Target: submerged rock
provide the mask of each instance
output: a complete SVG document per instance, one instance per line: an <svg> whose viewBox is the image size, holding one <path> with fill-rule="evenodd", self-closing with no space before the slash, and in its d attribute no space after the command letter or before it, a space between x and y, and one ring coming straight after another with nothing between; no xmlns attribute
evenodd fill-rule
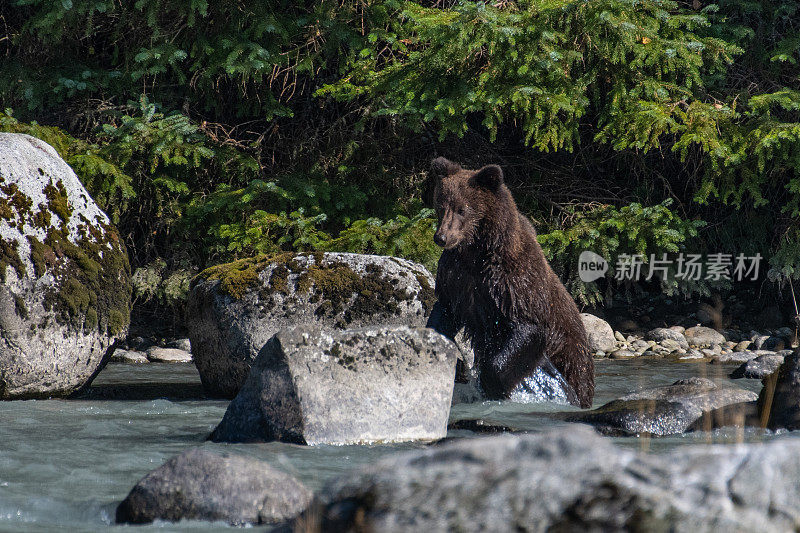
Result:
<svg viewBox="0 0 800 533"><path fill-rule="evenodd" d="M612 327L604 320L594 315L587 313L581 313L580 315L583 323L586 330L589 343L589 349L593 352L599 351L608 352L612 351L616 345L616 341Z"/></svg>
<svg viewBox="0 0 800 533"><path fill-rule="evenodd" d="M364 328L340 331L324 331L310 326L300 326L277 332L260 352L242 389L229 406L222 421L213 432L211 440L232 442L277 440L307 444L343 444L441 439L445 436L453 389L457 351L455 344L432 329L401 326Z"/></svg>
<svg viewBox="0 0 800 533"><path fill-rule="evenodd" d="M730 427L744 428L745 427L762 427L760 419L757 401L748 401L746 402L734 403L709 411L707 411L687 428L687 432L696 431L712 431L719 428Z"/></svg>
<svg viewBox="0 0 800 533"><path fill-rule="evenodd" d="M757 395L753 392L733 387L723 387L708 379L696 378L680 380L669 386L659 387L629 394L590 411L572 413L558 415L566 421L590 424L602 433L612 435L635 435L646 434L662 436L682 433L705 412L732 404L757 400Z"/></svg>
<svg viewBox="0 0 800 533"><path fill-rule="evenodd" d="M115 340L124 337L129 322L131 290L130 269L126 252L109 219L93 201L73 171L50 145L27 135L0 132L0 336L0 399L22 399L69 395L88 385L110 356Z"/></svg>
<svg viewBox="0 0 800 533"><path fill-rule="evenodd" d="M490 434L499 433L510 433L520 431L519 429L504 425L497 424L481 419L463 419L452 422L448 424L448 431L455 430L464 430L476 433L486 433Z"/></svg>
<svg viewBox="0 0 800 533"><path fill-rule="evenodd" d="M777 373L763 378L764 386L758 398L758 402L762 420L766 420L766 426L772 430L781 429L796 430L800 429L800 349L796 349L792 354L786 356Z"/></svg>
<svg viewBox="0 0 800 533"><path fill-rule="evenodd" d="M422 450L392 456L335 479L323 488L316 503L293 524L320 531L423 531L427 532L470 531L784 531L800 528L800 461L800 439L785 438L764 444L736 446L687 446L666 455L644 454L615 446L586 427L574 426L535 435L505 435L462 439Z"/></svg>
<svg viewBox="0 0 800 533"><path fill-rule="evenodd" d="M748 360L734 370L729 376L733 379L745 378L752 379L762 379L771 374L777 371L784 360L785 355L774 354L772 355L761 355Z"/></svg>
<svg viewBox="0 0 800 533"><path fill-rule="evenodd" d="M184 519L223 521L233 525L260 524L275 524L292 518L304 510L311 500L311 493L305 486L293 477L272 467L267 463L256 459L238 456L219 455L200 448L193 448L172 458L138 482L116 509L116 522L142 524L157 520L178 521Z"/></svg>
<svg viewBox="0 0 800 533"><path fill-rule="evenodd" d="M244 383L253 360L263 346L278 330L299 325L311 325L340 329L376 325L424 326L434 300L433 279L428 271L421 265L400 258L342 253L287 253L247 259L207 269L197 277L189 296L187 322L194 360L207 394L233 398Z"/></svg>

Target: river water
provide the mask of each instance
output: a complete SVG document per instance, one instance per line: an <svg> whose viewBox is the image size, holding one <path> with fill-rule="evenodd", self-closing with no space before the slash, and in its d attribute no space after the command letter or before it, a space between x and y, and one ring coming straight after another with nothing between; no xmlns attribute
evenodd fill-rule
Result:
<svg viewBox="0 0 800 533"><path fill-rule="evenodd" d="M297 476L312 489L319 488L330 477L388 454L426 446L422 444L308 447L278 443L254 444L213 444L204 441L222 417L229 402L205 399L194 365L179 364L111 365L100 374L89 390L81 399L0 402L0 531L98 531L112 526L116 506L142 476L190 446L255 456ZM621 361L604 360L597 362L595 407L636 389L670 384L679 379L696 376L724 379L734 366L679 363L648 359ZM544 414L571 408L548 404L530 405L499 402L453 406L450 419L481 418L489 422L538 432L560 424ZM614 438L618 444L656 453L690 443L726 443L758 441L775 437L755 430L722 430L712 433L698 433L660 439ZM220 523L183 522L135 526L135 531L211 531L229 528ZM760 391L760 381L736 380L737 386ZM474 435L468 431L460 430L449 433L453 437Z"/></svg>

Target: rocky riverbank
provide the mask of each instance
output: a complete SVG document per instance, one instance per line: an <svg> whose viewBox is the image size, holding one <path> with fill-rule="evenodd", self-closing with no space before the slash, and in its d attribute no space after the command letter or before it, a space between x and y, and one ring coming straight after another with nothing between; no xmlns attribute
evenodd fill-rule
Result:
<svg viewBox="0 0 800 533"><path fill-rule="evenodd" d="M141 337L137 337L129 339L115 350L111 356L110 362L129 364L140 364L152 362L167 363L192 363L191 344L188 338L175 339L170 341L151 339L145 339Z"/></svg>

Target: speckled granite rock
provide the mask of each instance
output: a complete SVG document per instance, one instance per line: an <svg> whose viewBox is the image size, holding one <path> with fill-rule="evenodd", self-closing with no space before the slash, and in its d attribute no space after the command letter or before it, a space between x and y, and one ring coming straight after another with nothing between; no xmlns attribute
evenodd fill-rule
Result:
<svg viewBox="0 0 800 533"><path fill-rule="evenodd" d="M0 339L0 399L24 399L68 395L88 385L110 355L110 348L115 340L124 336L129 322L131 287L127 254L108 218L91 199L73 171L51 146L28 135L0 133Z"/></svg>
<svg viewBox="0 0 800 533"><path fill-rule="evenodd" d="M189 352L175 348L151 347L146 352L148 360L153 362L172 363L188 363L192 362L192 357Z"/></svg>
<svg viewBox="0 0 800 533"><path fill-rule="evenodd" d="M668 340L676 342L679 348L688 349L689 345L686 338L683 333L669 328L655 328L647 333L646 338L657 342L661 342Z"/></svg>
<svg viewBox="0 0 800 533"><path fill-rule="evenodd" d="M109 361L113 363L134 364L143 364L150 363L145 353L137 351L120 349L115 349Z"/></svg>
<svg viewBox="0 0 800 533"><path fill-rule="evenodd" d="M616 344L616 340L614 336L614 332L610 325L604 320L594 315L587 313L581 313L581 318L585 327L591 351L594 352L598 351L609 352L615 348Z"/></svg>
<svg viewBox="0 0 800 533"><path fill-rule="evenodd" d="M432 329L401 326L371 327L339 331L306 326L299 326L276 333L260 352L243 387L229 406L223 419L211 436L211 440L232 442L277 440L307 444L343 444L441 439L445 436L453 389L457 351L455 344Z"/></svg>

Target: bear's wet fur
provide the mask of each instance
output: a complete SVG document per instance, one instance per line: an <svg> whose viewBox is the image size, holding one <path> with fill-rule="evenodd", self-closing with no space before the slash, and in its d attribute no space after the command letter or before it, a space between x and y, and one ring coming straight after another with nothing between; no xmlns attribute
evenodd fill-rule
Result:
<svg viewBox="0 0 800 533"><path fill-rule="evenodd" d="M537 240L535 230L529 220L519 212L498 165L489 165L476 171L463 169L457 164L441 157L432 161L432 172L436 178L434 200L439 224L434 239L444 250L438 265L435 290L438 300L427 325L452 338L463 328L473 347L481 386L490 399L504 399L540 366L547 367L547 358L573 389L572 401L584 408L590 407L594 394L594 364L589 348L587 336L576 304L547 261Z"/></svg>

